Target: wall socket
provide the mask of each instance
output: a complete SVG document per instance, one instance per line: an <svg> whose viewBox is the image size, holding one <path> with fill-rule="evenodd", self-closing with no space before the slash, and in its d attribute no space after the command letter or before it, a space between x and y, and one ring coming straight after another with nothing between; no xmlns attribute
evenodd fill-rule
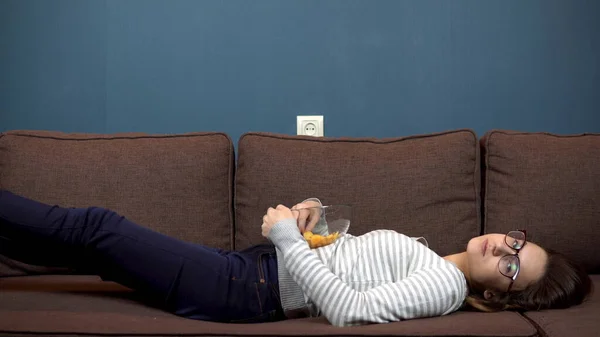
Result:
<svg viewBox="0 0 600 337"><path fill-rule="evenodd" d="M324 137L323 116L321 115L316 115L302 116L298 115L297 118L297 135L302 135L320 137Z"/></svg>

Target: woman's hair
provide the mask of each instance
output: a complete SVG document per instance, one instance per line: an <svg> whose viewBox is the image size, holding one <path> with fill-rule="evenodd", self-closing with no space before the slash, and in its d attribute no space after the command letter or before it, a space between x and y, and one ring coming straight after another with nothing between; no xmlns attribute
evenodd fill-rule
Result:
<svg viewBox="0 0 600 337"><path fill-rule="evenodd" d="M589 276L581 266L558 252L547 249L548 258L544 273L540 279L523 290L504 293L487 300L478 292L470 294L466 299L466 304L477 311L492 312L506 310L536 310L565 308L582 303L593 291L593 284Z"/></svg>

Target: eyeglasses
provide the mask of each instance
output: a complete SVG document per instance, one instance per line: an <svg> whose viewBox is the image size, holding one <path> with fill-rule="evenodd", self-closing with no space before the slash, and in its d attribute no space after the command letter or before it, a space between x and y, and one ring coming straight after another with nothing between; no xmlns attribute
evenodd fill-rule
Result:
<svg viewBox="0 0 600 337"><path fill-rule="evenodd" d="M518 255L521 249L525 246L526 242L526 230L520 230L516 231L510 231L505 237L505 244L517 252L513 255L507 255L501 258L498 264L498 268L501 274L512 280L508 288L507 292L511 292L510 291L520 271L520 260Z"/></svg>

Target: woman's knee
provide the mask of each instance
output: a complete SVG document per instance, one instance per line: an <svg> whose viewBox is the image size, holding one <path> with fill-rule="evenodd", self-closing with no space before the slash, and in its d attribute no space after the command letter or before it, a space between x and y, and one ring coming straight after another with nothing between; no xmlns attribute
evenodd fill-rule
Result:
<svg viewBox="0 0 600 337"><path fill-rule="evenodd" d="M114 211L106 208L98 207L89 207L81 210L83 213L86 226L98 227L102 227L107 226L116 225L123 217L118 214Z"/></svg>

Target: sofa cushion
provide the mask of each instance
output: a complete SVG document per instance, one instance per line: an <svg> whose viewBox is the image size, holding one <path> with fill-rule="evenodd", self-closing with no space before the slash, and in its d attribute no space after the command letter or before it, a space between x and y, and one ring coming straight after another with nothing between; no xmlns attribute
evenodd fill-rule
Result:
<svg viewBox="0 0 600 337"><path fill-rule="evenodd" d="M102 282L99 278L88 276L55 276L44 275L0 279L0 336L52 334L74 336L120 335L169 336L250 336L287 335L292 336L363 335L412 336L535 336L537 330L520 315L510 312L489 314L481 313L459 312L447 316L394 323L345 328L332 327L322 318L310 318L258 324L228 324L197 321L178 317L138 302L135 294L128 289L111 282Z"/></svg>
<svg viewBox="0 0 600 337"><path fill-rule="evenodd" d="M598 320L600 316L600 292L596 291L592 295L590 299L581 305L562 310L549 310L524 313L530 319L541 329L545 332L545 336L550 337L564 337L568 336L587 337L597 337L599 334ZM591 275L595 289L600 289L600 275Z"/></svg>
<svg viewBox="0 0 600 337"><path fill-rule="evenodd" d="M527 229L528 238L544 247L559 251L581 262L590 273L600 273L600 181L600 134L587 134L568 136L555 135L546 133L527 133L495 130L488 133L482 138L486 179L484 183L484 228L487 233L503 233L515 229Z"/></svg>
<svg viewBox="0 0 600 337"><path fill-rule="evenodd" d="M324 204L349 204L354 207L349 233L357 235L379 228L391 229L413 236L425 236L431 248L442 255L462 251L469 239L480 234L479 200L480 172L478 139L471 130L459 130L444 133L387 139L337 138L319 138L304 136L291 136L262 133L247 133L240 138L238 149L238 164L235 183L236 248L245 248L262 240L260 227L265 210L281 203L290 207L308 197L319 197Z"/></svg>
<svg viewBox="0 0 600 337"><path fill-rule="evenodd" d="M49 204L56 204L67 207L80 207L97 206L111 209L142 225L183 240L224 248L232 248L232 184L234 165L233 145L229 137L221 133L194 133L175 135L120 134L108 135L81 134L35 131L10 131L0 135L0 188ZM36 273L41 271L32 267L31 272Z"/></svg>
<svg viewBox="0 0 600 337"><path fill-rule="evenodd" d="M42 266L34 265L15 260L4 255L0 255L0 277L11 276L37 275L44 274L71 274L76 271L70 268L66 267L58 267ZM2 240L0 239L0 252L8 253L4 249L5 247L1 244Z"/></svg>

